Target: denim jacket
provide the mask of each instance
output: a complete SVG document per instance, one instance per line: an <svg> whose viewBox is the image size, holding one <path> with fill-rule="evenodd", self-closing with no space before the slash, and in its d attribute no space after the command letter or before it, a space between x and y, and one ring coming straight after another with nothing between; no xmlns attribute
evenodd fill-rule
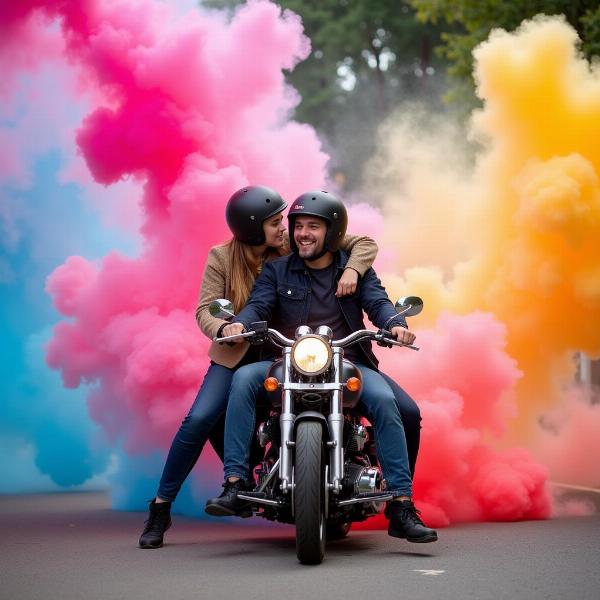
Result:
<svg viewBox="0 0 600 600"><path fill-rule="evenodd" d="M311 281L305 262L295 253L264 263L263 270L256 280L247 304L233 320L243 324L246 329L250 329L251 323L257 321L267 321L270 327L277 329L293 340L295 328L306 323L309 315L311 298ZM374 270L370 267L359 280L355 294L337 298L339 308L351 331L365 328L363 317L363 309L373 324L381 329L399 325L407 328L405 318L397 313ZM372 350L370 341L363 341L358 344L367 364L377 369L378 362ZM340 250L333 254L337 270L336 281L340 278L348 260L348 256L344 251Z"/></svg>

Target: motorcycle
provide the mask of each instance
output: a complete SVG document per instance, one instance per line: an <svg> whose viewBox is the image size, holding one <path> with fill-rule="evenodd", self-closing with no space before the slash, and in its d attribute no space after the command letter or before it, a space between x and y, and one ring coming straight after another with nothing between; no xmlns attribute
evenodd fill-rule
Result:
<svg viewBox="0 0 600 600"><path fill-rule="evenodd" d="M266 519L295 525L297 558L303 564L319 564L324 559L326 540L343 538L347 535L353 522L363 521L383 511L386 501L392 498L392 494L386 493L385 482L377 456L374 429L357 410L361 392L361 375L359 369L344 357L344 348L364 340L373 340L384 347L403 346L416 350L420 348L396 341L387 330L358 330L341 339L332 340L332 329L321 325L314 332L306 325L296 328L294 339L288 338L262 321L251 324L250 330L239 335L213 338L217 342L226 342L239 337L247 338L250 343L261 344L270 341L282 349L282 357L273 363L264 382L268 406L262 408L263 418L257 418L256 439L265 452L255 471L256 488L238 494L238 498L249 502L255 515ZM411 296L399 299L395 306L398 314L413 316L421 312L424 303L417 296ZM217 318L229 319L234 317L232 304L227 300L216 300L210 307L211 314Z"/></svg>

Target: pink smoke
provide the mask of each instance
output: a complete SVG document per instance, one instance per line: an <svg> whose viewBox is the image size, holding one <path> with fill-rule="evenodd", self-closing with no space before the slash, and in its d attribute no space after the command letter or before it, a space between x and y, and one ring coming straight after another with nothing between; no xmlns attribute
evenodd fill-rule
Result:
<svg viewBox="0 0 600 600"><path fill-rule="evenodd" d="M493 439L500 437L515 409L511 391L521 375L516 363L505 353L506 333L504 326L489 313L473 313L466 316L441 315L434 329L417 331L417 344L422 348L420 352L392 350L379 353L382 370L395 378L420 406L423 419L422 441L415 481L415 496L428 521L439 527L457 521L488 520L514 520L549 517L551 510L550 497L546 489L547 471L524 448L499 449Z"/></svg>
<svg viewBox="0 0 600 600"><path fill-rule="evenodd" d="M3 67L0 82L0 118L3 125L0 129L0 182L19 188L27 186L30 182L31 176L24 156L47 148L50 135L46 134L45 124L51 123L61 110L60 106L45 98L47 102L41 103L41 86L30 86L24 88L18 84L24 73L39 70L42 64L56 63L64 46L58 32L48 30L47 24L40 14L36 13L24 20L10 21L1 12L5 7L0 9L0 63ZM67 84L63 72L56 72L51 73L59 79L55 83L61 86ZM37 111L27 110L35 104ZM10 6L9 11L15 11L18 7Z"/></svg>
<svg viewBox="0 0 600 600"><path fill-rule="evenodd" d="M541 427L533 445L535 453L548 465L552 479L559 483L600 488L600 470L598 466L598 458L600 454L600 439L598 435L600 428L600 397L597 390L573 387L565 392L560 405L544 415L541 420Z"/></svg>
<svg viewBox="0 0 600 600"><path fill-rule="evenodd" d="M0 9L0 62L3 66L3 73L0 82L0 96L5 100L9 97L15 86L15 80L22 72L34 69L42 63L59 56L63 49L62 39L52 30L48 26L47 17L38 11L33 11L26 1L16 3L3 3Z"/></svg>
<svg viewBox="0 0 600 600"><path fill-rule="evenodd" d="M121 441L130 453L168 445L174 428L190 405L207 364L208 341L200 333L193 319L203 265L209 247L229 237L222 217L225 201L233 191L249 182L266 182L291 198L307 188L322 186L326 158L312 129L287 120L287 116L298 99L285 85L282 70L291 68L310 50L298 18L267 2L254 2L239 10L230 24L219 15L188 14L185 19L178 19L167 6L146 0L138 2L23 3L19 12L5 7L2 21L18 28L17 18L34 14L60 19L68 56L83 72L82 82L102 101L85 119L77 134L77 143L96 182L111 184L131 175L143 182L143 253L134 260L113 253L97 264L80 257L72 257L49 277L47 287L58 310L71 319L58 325L48 349L48 363L62 372L65 385L72 387L99 380L100 388L90 396L90 412L113 441Z"/></svg>

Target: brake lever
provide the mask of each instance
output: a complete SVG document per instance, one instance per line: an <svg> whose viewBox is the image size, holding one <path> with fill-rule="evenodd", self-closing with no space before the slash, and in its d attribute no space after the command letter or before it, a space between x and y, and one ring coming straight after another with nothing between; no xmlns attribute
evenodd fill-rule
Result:
<svg viewBox="0 0 600 600"><path fill-rule="evenodd" d="M391 332L386 330L380 329L375 337L379 346L391 348L393 346L400 346L408 348L416 351L420 351L420 347L400 342L393 338Z"/></svg>
<svg viewBox="0 0 600 600"><path fill-rule="evenodd" d="M240 338L249 338L256 335L256 332L252 331L242 333L233 335L221 337L214 337L212 342L224 343L234 339Z"/></svg>

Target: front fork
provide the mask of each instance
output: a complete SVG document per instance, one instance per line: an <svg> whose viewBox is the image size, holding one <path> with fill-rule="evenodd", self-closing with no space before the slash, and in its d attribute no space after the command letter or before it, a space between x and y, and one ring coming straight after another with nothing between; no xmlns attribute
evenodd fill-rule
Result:
<svg viewBox="0 0 600 600"><path fill-rule="evenodd" d="M281 440L279 473L281 484L281 490L285 493L291 490L293 485L292 470L292 457L294 441L293 431L294 429L295 416L293 409L292 395L288 385L291 381L291 348L287 347L283 349L283 380L282 411L280 417Z"/></svg>
<svg viewBox="0 0 600 600"><path fill-rule="evenodd" d="M332 391L330 413L328 421L330 440L326 442L330 452L330 468L327 470L328 474L327 489L337 494L341 491L344 474L343 459L343 433L344 421L342 409L342 384L341 380L343 359L343 352L341 348L333 348L333 382L337 388ZM281 490L286 493L293 488L293 478L292 471L293 467L294 429L295 418L292 395L289 385L291 381L291 348L287 347L283 349L283 380L282 411L280 417L281 439L279 473Z"/></svg>
<svg viewBox="0 0 600 600"><path fill-rule="evenodd" d="M335 494L339 494L342 488L342 483L344 475L343 454L343 435L344 421L342 409L342 393L341 382L343 359L343 352L341 348L333 347L333 383L337 384L337 388L332 393L330 412L328 417L330 437L328 444L330 448L330 470L329 474L330 480L327 484L329 489Z"/></svg>

